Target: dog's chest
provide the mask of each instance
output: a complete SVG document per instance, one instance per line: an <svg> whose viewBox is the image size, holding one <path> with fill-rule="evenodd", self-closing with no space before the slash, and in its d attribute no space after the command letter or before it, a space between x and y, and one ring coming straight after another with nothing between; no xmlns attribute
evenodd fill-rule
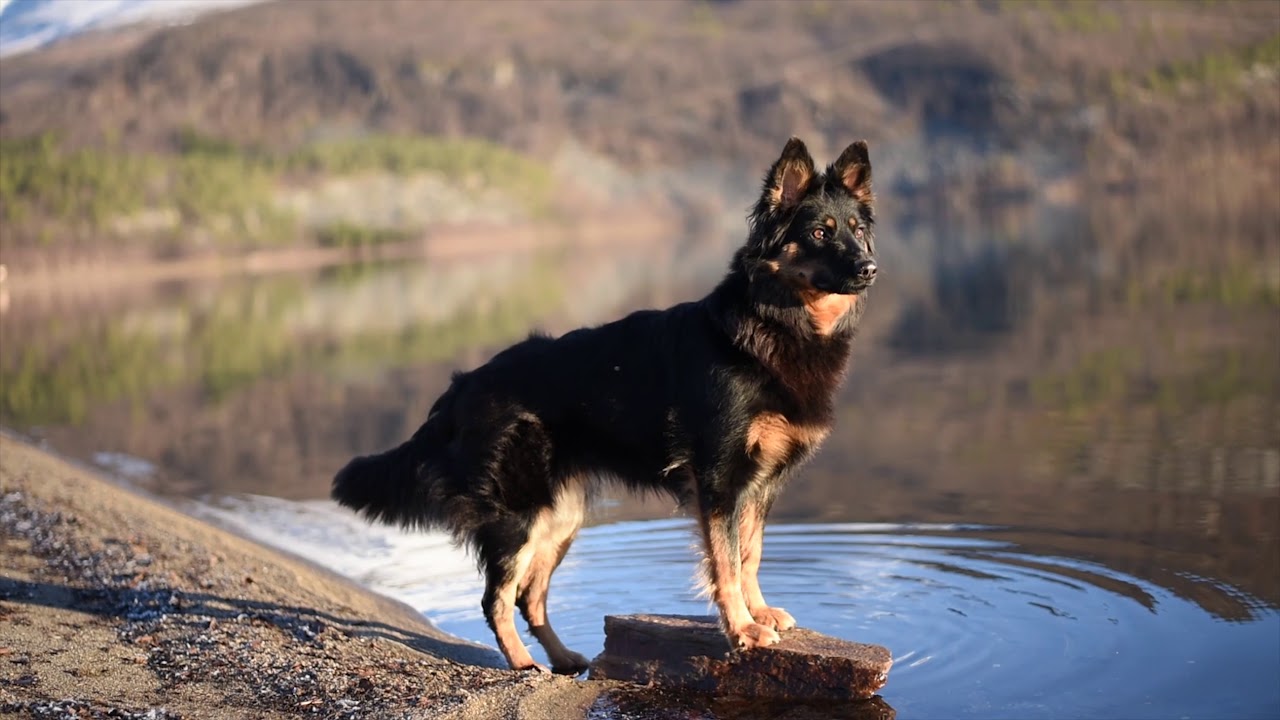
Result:
<svg viewBox="0 0 1280 720"><path fill-rule="evenodd" d="M787 408L786 417L788 424L809 428L820 426L810 418L825 420L830 416L835 395L847 371L851 348L850 338L800 338L775 335L758 345L752 354L759 368L755 378L762 383L760 392L771 398L765 402L777 408Z"/></svg>

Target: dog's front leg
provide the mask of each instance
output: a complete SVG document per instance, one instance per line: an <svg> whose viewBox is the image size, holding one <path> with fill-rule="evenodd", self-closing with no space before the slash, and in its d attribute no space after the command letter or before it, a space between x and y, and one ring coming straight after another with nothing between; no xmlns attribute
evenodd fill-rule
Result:
<svg viewBox="0 0 1280 720"><path fill-rule="evenodd" d="M796 621L785 609L767 606L757 578L763 550L763 534L768 502L757 499L747 499L739 509L739 542L741 546L741 571L742 591L749 613L756 622L782 632L796 627Z"/></svg>
<svg viewBox="0 0 1280 720"><path fill-rule="evenodd" d="M698 512L705 548L705 572L711 595L720 612L722 626L730 642L734 647L746 649L771 645L781 641L775 630L754 620L747 606L742 590L742 561L737 512L733 505L703 497L699 499Z"/></svg>

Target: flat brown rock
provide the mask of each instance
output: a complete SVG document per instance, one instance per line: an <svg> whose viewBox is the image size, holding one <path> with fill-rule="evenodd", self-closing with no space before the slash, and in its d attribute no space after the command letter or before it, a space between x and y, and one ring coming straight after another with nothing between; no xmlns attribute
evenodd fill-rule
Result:
<svg viewBox="0 0 1280 720"><path fill-rule="evenodd" d="M893 658L885 647L847 641L799 628L782 633L782 642L771 647L733 652L713 617L658 615L605 616L605 617L605 651L593 661L590 670L591 679L610 679L665 686L723 696L801 700L842 700L868 698L885 685Z"/></svg>

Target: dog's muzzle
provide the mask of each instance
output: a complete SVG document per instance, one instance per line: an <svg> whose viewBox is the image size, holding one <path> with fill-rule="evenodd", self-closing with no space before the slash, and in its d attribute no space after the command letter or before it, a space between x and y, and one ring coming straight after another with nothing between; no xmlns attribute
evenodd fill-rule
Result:
<svg viewBox="0 0 1280 720"><path fill-rule="evenodd" d="M863 260L856 264L853 279L845 281L847 289L846 294L851 294L863 291L870 287L874 283L878 270L878 265L872 260Z"/></svg>
<svg viewBox="0 0 1280 720"><path fill-rule="evenodd" d="M815 288L824 292L840 294L856 294L865 290L873 284L878 272L878 266L873 259L863 259L849 263L842 263L836 272L820 272L813 277L812 283Z"/></svg>

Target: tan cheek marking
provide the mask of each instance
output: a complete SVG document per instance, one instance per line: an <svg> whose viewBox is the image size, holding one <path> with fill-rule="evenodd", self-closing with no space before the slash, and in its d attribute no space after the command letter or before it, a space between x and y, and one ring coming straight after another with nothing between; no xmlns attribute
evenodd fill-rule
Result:
<svg viewBox="0 0 1280 720"><path fill-rule="evenodd" d="M781 250L781 259L789 264L798 255L799 251L798 246L794 243L787 243ZM783 269L783 263L778 260L765 260L762 264L773 273L780 273Z"/></svg>

